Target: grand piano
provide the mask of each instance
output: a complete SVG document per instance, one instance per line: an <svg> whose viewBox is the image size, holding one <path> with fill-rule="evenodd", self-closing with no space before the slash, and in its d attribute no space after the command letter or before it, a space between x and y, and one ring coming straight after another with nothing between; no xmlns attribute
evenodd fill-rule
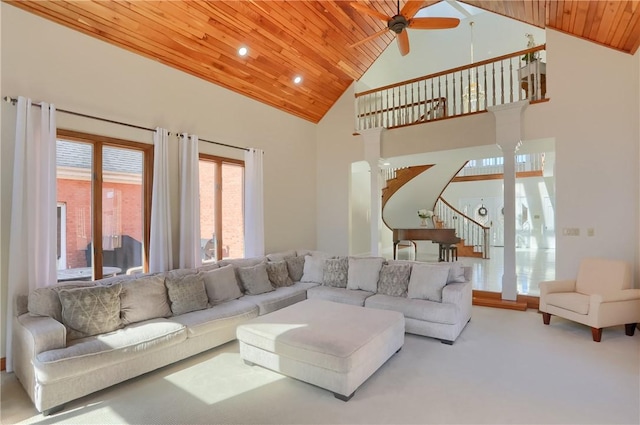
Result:
<svg viewBox="0 0 640 425"><path fill-rule="evenodd" d="M415 244L413 241L418 240L431 240L442 245L443 243L448 245L457 243L460 239L455 235L455 229L443 228L413 228L409 229L393 229L393 255L395 260L396 258L398 243L402 240L408 240Z"/></svg>

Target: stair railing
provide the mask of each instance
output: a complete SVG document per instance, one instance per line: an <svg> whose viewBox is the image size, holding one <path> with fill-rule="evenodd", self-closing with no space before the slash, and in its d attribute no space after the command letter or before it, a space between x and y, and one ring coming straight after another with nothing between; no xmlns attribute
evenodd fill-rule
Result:
<svg viewBox="0 0 640 425"><path fill-rule="evenodd" d="M489 250L490 246L489 241L490 228L481 224L455 208L440 196L435 206L435 211L438 221L442 222L444 228L451 228L455 229L457 237L464 239L465 246L473 246L473 251L482 253L482 259L490 259Z"/></svg>
<svg viewBox="0 0 640 425"><path fill-rule="evenodd" d="M502 105L527 99L531 102L546 100L546 63L542 61L547 45L542 45L520 51L440 72L355 94L355 132L369 128L384 127L388 129L487 111L488 106Z"/></svg>

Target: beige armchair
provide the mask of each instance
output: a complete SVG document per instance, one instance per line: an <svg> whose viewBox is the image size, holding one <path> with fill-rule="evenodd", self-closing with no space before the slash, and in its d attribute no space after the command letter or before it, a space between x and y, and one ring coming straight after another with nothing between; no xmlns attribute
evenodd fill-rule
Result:
<svg viewBox="0 0 640 425"><path fill-rule="evenodd" d="M633 336L636 326L640 321L640 289L631 289L631 268L629 264L623 261L594 258L587 258L581 262L576 280L565 280L540 282L540 305L539 309L543 315L543 321L545 325L549 325L551 315L556 315L591 327L594 341L601 342L602 328L625 324L626 335Z"/></svg>

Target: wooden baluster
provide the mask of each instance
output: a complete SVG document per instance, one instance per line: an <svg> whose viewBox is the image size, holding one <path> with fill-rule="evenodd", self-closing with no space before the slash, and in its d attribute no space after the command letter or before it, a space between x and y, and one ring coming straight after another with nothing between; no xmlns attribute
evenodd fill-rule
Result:
<svg viewBox="0 0 640 425"><path fill-rule="evenodd" d="M486 111L487 109L487 65L482 65L482 78L484 82L484 101L483 99L484 104L482 109Z"/></svg>
<svg viewBox="0 0 640 425"><path fill-rule="evenodd" d="M478 67L474 67L475 73L475 81L476 87L475 85L476 93L476 105L475 112L476 112L480 110L480 101L481 101L480 97L479 82L480 82L479 78Z"/></svg>
<svg viewBox="0 0 640 425"><path fill-rule="evenodd" d="M510 103L514 103L513 83L513 67L512 58L510 58L509 61L509 77L510 97Z"/></svg>
<svg viewBox="0 0 640 425"><path fill-rule="evenodd" d="M438 117L438 109L440 100L442 97L441 80L441 76L438 76L438 101L434 103L432 103L432 109L434 112L433 116L437 119Z"/></svg>
<svg viewBox="0 0 640 425"><path fill-rule="evenodd" d="M392 128L396 126L395 107L395 90L396 89L392 88L392 107L390 111L391 113L392 124L391 126Z"/></svg>
<svg viewBox="0 0 640 425"><path fill-rule="evenodd" d="M411 111L410 109L411 115L410 121L412 124L415 123L414 117L415 115L414 107L415 109L414 98L414 85L412 82L411 87Z"/></svg>
<svg viewBox="0 0 640 425"><path fill-rule="evenodd" d="M471 72L469 67L467 70L467 92L468 96L467 101L467 111L468 113L472 112L471 107Z"/></svg>
<svg viewBox="0 0 640 425"><path fill-rule="evenodd" d="M501 101L500 103L501 105L505 103L504 96L504 70L503 61L501 61L500 64L500 69L501 89Z"/></svg>
<svg viewBox="0 0 640 425"><path fill-rule="evenodd" d="M457 116L457 111L456 92L456 84L455 73L453 73L452 76L452 95L453 103L452 107L453 111L453 116Z"/></svg>
<svg viewBox="0 0 640 425"><path fill-rule="evenodd" d="M495 62L493 63L492 64L492 106L495 106L496 104L496 89L495 70Z"/></svg>
<svg viewBox="0 0 640 425"><path fill-rule="evenodd" d="M445 102L443 106L443 117L445 117L448 115L447 106L447 101L449 98L449 90L448 75L450 74L446 74L445 77Z"/></svg>
<svg viewBox="0 0 640 425"><path fill-rule="evenodd" d="M389 110L390 112L389 103L389 89L385 90L386 96L386 110L383 117L384 117L386 123L385 127L387 128L391 127L391 124L389 118Z"/></svg>
<svg viewBox="0 0 640 425"><path fill-rule="evenodd" d="M463 75L463 71L461 71L460 74L460 97L461 95L460 102L461 107L460 109L460 113L461 115L464 114L464 91L463 86L464 88Z"/></svg>

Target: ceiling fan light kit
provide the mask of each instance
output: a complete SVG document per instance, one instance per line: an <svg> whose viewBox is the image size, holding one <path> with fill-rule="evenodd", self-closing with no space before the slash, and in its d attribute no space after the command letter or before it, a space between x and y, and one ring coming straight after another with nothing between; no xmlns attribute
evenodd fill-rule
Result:
<svg viewBox="0 0 640 425"><path fill-rule="evenodd" d="M410 50L407 28L418 29L446 29L458 27L460 20L457 18L448 18L432 17L414 18L415 14L420 10L424 2L410 0L406 2L401 11L397 0L397 14L392 17L388 17L382 13L357 2L352 2L351 6L355 9L374 18L387 22L387 29L395 33L401 55L404 56L408 54ZM383 34L386 30L382 30L350 46L355 47L371 40Z"/></svg>

